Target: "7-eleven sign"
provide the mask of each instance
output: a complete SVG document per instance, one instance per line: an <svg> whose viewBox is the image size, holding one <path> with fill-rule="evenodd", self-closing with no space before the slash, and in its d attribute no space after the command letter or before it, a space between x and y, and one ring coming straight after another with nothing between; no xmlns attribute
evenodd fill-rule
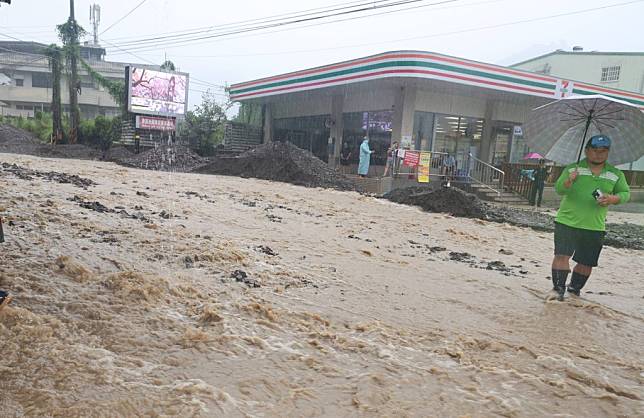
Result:
<svg viewBox="0 0 644 418"><path fill-rule="evenodd" d="M574 84L574 82L567 80L563 80L559 79L557 82L556 93L556 98L559 98L558 99L570 96L573 94Z"/></svg>

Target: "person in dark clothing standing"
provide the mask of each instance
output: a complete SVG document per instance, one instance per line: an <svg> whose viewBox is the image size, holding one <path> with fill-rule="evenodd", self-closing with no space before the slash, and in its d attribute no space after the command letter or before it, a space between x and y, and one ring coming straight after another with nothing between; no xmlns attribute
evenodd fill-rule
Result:
<svg viewBox="0 0 644 418"><path fill-rule="evenodd" d="M533 176L533 181L532 186L530 192L530 197L529 201L530 205L540 207L541 205L545 183L548 173L547 167L545 165L545 160L541 159L538 166L534 171Z"/></svg>
<svg viewBox="0 0 644 418"><path fill-rule="evenodd" d="M567 289L569 294L579 296L592 271L593 267L597 266L605 235L605 223L608 206L626 203L630 198L630 190L622 171L607 163L611 142L610 138L604 135L595 135L588 140L585 147L586 159L566 167L555 184L555 191L563 197L555 221L554 244L554 257L552 265L552 274L553 290L558 300L563 300L566 289L566 283L570 270L569 261L571 257L577 263L573 270L570 284Z"/></svg>

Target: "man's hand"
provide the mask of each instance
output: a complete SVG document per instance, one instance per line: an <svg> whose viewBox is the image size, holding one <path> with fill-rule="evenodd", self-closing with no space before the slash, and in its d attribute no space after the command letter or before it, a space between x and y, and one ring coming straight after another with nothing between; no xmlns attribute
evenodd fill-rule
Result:
<svg viewBox="0 0 644 418"><path fill-rule="evenodd" d="M564 187L569 188L570 188L577 178L578 176L578 172L576 168L574 171L570 173L568 178L564 183Z"/></svg>
<svg viewBox="0 0 644 418"><path fill-rule="evenodd" d="M605 195L598 199L598 204L601 206L615 205L620 203L620 197L615 195Z"/></svg>

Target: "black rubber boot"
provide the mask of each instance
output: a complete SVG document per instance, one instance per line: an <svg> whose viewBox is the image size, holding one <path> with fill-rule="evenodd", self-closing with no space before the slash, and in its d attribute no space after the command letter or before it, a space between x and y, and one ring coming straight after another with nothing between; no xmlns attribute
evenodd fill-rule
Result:
<svg viewBox="0 0 644 418"><path fill-rule="evenodd" d="M572 272L571 281L567 288L568 292L573 294L580 297L580 291L585 285L589 277L580 274L576 272Z"/></svg>
<svg viewBox="0 0 644 418"><path fill-rule="evenodd" d="M560 302L564 300L564 296L566 289L566 283L569 271L565 270L560 270L552 269L552 275L553 289L557 294L557 298Z"/></svg>

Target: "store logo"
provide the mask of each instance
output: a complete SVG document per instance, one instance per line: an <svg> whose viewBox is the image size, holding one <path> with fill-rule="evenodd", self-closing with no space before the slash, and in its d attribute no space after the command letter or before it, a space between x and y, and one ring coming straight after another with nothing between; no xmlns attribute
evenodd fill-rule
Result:
<svg viewBox="0 0 644 418"><path fill-rule="evenodd" d="M572 81L566 80L558 80L557 82L557 86L556 97L558 98L562 98L571 96L573 93L574 88L574 84Z"/></svg>

